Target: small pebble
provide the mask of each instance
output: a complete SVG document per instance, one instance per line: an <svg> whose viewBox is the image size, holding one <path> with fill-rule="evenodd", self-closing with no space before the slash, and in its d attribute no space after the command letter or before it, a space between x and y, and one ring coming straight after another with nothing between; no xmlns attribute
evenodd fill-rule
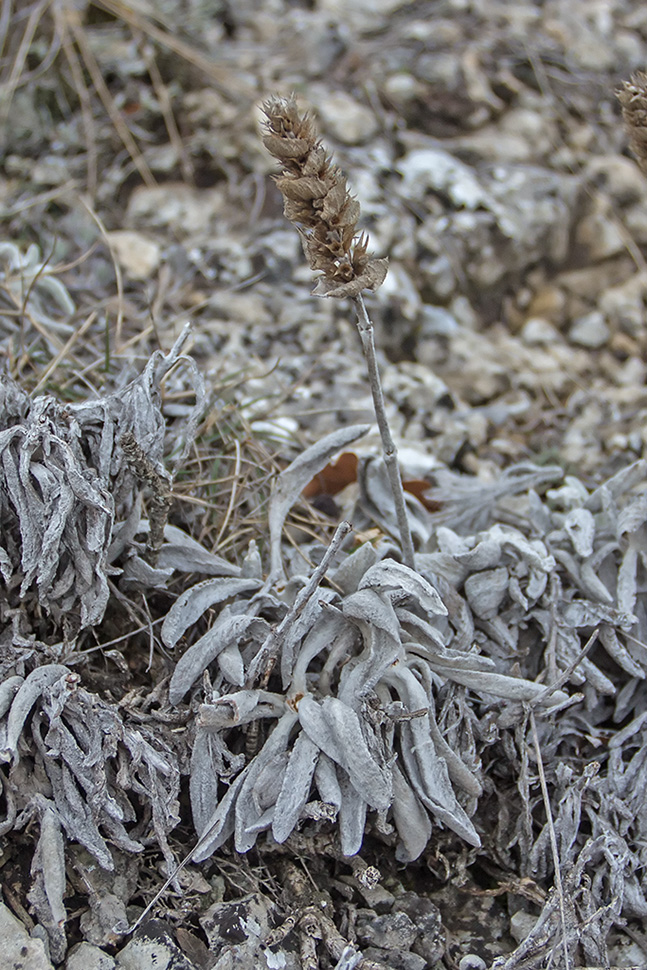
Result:
<svg viewBox="0 0 647 970"><path fill-rule="evenodd" d="M596 310L576 319L569 331L569 341L579 346L592 349L598 349L606 344L610 336L610 332L602 313Z"/></svg>

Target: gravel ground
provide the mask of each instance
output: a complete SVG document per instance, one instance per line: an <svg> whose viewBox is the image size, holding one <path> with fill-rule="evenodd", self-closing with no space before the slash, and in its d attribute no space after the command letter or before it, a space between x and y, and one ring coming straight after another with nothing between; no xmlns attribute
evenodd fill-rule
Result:
<svg viewBox="0 0 647 970"><path fill-rule="evenodd" d="M332 430L375 420L350 302L311 297L312 278L271 176L277 168L259 139L260 105L270 95L296 93L300 105L313 111L326 145L347 175L375 256L389 258L387 281L366 300L375 326L387 403L405 479L429 482L428 509L442 512L458 482L493 488L511 466L557 466L589 492L646 455L647 182L628 150L615 91L634 71L647 68L647 8L636 0L396 0L126 3L53 1L47 5L3 6L0 202L0 349L8 371L28 392L47 390L70 403L121 389L158 348L168 352L189 320L194 359L231 423L237 414L258 463L273 472ZM116 913L86 900L149 899L164 879L164 862L150 850L145 877L122 852L119 889L77 844L69 851L68 950L52 954L50 937L29 912L29 866L36 839L28 827L17 833L3 829L4 900L0 920L17 953L1 966L18 967L22 946L32 948L30 968L149 970L156 946L174 968L355 966L330 929L362 946L363 968L390 966L406 970L548 966L546 952L517 954L553 886L550 865L527 866L530 844L476 858L444 830L412 869L388 857L373 831L364 859L383 868L383 882L371 886L337 858L325 878L256 850L241 858L227 849L211 867L192 866L159 920L129 942L111 930ZM325 942L313 956L295 947L270 951L257 943L290 909L270 906L314 891L332 893L337 922L318 927ZM612 966L644 966L647 958L638 904L605 924ZM243 528L245 543L204 518L212 550L235 557L264 526ZM362 462L380 449L374 428L353 449ZM355 501L357 486L352 481L332 507L333 518ZM593 968L596 951L583 947L568 966ZM293 843L294 860L330 850ZM256 920L255 950L235 929ZM166 417L185 413L180 392L166 404ZM188 824L175 848L190 845ZM340 900L353 903L340 923ZM550 966L567 966L559 952Z"/></svg>

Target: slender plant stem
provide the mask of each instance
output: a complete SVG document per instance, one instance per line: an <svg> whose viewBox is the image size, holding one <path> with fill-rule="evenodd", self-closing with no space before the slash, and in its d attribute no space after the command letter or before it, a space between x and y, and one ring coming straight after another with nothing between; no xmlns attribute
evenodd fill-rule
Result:
<svg viewBox="0 0 647 970"><path fill-rule="evenodd" d="M319 565L313 572L308 582L299 592L294 602L281 622L271 630L263 644L250 664L245 685L247 689L253 688L257 679L262 672L261 687L266 688L273 667L282 645L284 636L289 628L293 624L323 580L333 558L345 539L352 531L352 525L344 519L337 528Z"/></svg>
<svg viewBox="0 0 647 970"><path fill-rule="evenodd" d="M382 442L383 455L387 470L395 506L403 557L406 565L414 569L414 551L399 466L396 447L392 437L387 418L382 387L376 356L373 325L368 315L361 292L354 298L357 314L357 325L367 365L369 380L377 422Z"/></svg>

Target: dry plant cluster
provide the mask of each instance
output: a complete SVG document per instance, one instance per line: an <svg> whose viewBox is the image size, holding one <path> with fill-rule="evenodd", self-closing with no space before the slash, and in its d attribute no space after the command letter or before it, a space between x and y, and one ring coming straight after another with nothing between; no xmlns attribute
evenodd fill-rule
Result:
<svg viewBox="0 0 647 970"><path fill-rule="evenodd" d="M189 331L117 391L66 404L50 391L25 391L6 369L0 380L0 835L22 852L33 844L27 904L53 963L62 963L79 929L103 947L120 947L154 909L199 923L212 944L211 966L224 970L236 955L259 966L363 968L402 966L409 951L430 967L444 959L413 920L408 945L369 945L376 932L340 919L344 896L375 891L383 869L420 888L436 859L450 860L463 875L485 855L515 879L517 908L529 928L518 945L493 960L492 969L609 967L609 941L627 922L647 916L646 724L647 626L647 461L635 461L593 489L554 466L514 465L489 485L445 468L435 475L436 512L403 492L384 405L369 318L361 294L383 283L387 262L369 257L367 237L358 235L359 206L295 99L266 101L264 145L284 168L277 182L311 268L320 273L316 295L354 299L384 453L364 460L351 522L308 546L309 562L285 552L305 488L335 457L368 432L364 425L336 429L272 475L271 495L246 508L258 539L236 543L240 555L220 556L202 538L204 520L187 512L186 458L204 461L214 403L193 360L182 353ZM232 868L233 852L253 856L283 891L265 933L227 946L208 936L217 916L166 906L160 887L180 900L193 878ZM72 337L64 319L74 304L37 253L5 243L8 294L17 269L28 285L30 316L2 316L16 343L39 333L58 366ZM636 152L645 161L645 78L637 76L619 95ZM342 902L303 883L308 866L353 876L334 882ZM74 73L84 46L72 12L58 36ZM164 861L149 883L128 861L160 856ZM122 673L129 691L119 692L107 665ZM79 923L68 901L84 899ZM100 881L122 870L129 878Z"/></svg>

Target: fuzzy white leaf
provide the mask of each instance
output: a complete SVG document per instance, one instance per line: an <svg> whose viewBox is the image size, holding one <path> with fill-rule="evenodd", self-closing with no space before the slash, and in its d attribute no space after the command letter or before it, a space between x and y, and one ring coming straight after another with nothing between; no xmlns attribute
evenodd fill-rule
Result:
<svg viewBox="0 0 647 970"><path fill-rule="evenodd" d="M290 695L306 693L306 673L310 663L317 655L327 648L332 649L340 636L348 631L349 624L341 612L328 604L323 604L322 610L317 619L316 623L309 632L300 649L293 669Z"/></svg>
<svg viewBox="0 0 647 970"><path fill-rule="evenodd" d="M379 590L393 590L397 591L396 603L409 596L415 599L423 610L434 615L447 615L447 610L438 593L425 578L405 565L387 557L368 569L360 583L359 589L372 588Z"/></svg>
<svg viewBox="0 0 647 970"><path fill-rule="evenodd" d="M164 620L161 633L164 644L169 648L173 648L187 629L196 623L207 609L230 598L257 590L261 584L260 580L249 578L239 578L223 577L205 580L189 588L175 601Z"/></svg>
<svg viewBox="0 0 647 970"><path fill-rule="evenodd" d="M41 819L40 834L36 857L42 870L45 893L49 904L53 920L61 926L68 918L63 900L66 886L64 843L60 822L56 813L49 806L44 812Z"/></svg>
<svg viewBox="0 0 647 970"><path fill-rule="evenodd" d="M366 821L367 807L366 801L357 790L344 770L338 769L339 784L341 793L341 804L339 812L339 824L341 848L342 852L345 856L352 856L358 853L362 845Z"/></svg>
<svg viewBox="0 0 647 970"><path fill-rule="evenodd" d="M303 808L307 802L314 772L320 753L320 748L302 731L297 738L290 756L280 793L277 799L272 827L272 834L277 843L283 843L288 837L299 821Z"/></svg>
<svg viewBox="0 0 647 970"><path fill-rule="evenodd" d="M507 569L503 567L473 573L466 578L464 585L465 595L474 614L482 619L492 619L497 616L507 591L509 578Z"/></svg>
<svg viewBox="0 0 647 970"><path fill-rule="evenodd" d="M17 675L8 677L0 683L0 719L4 716L9 709L18 690L24 682L24 678Z"/></svg>
<svg viewBox="0 0 647 970"><path fill-rule="evenodd" d="M571 541L576 553L582 557L588 557L592 555L595 535L595 521L591 512L583 508L577 508L570 511L565 518L563 526Z"/></svg>
<svg viewBox="0 0 647 970"><path fill-rule="evenodd" d="M357 425L338 429L308 448L295 459L277 478L269 504L268 520L271 550L271 576L280 577L283 572L281 561L281 538L284 523L288 513L298 499L306 485L323 469L333 456L343 448L367 433L369 425Z"/></svg>
<svg viewBox="0 0 647 970"><path fill-rule="evenodd" d="M232 685L240 687L244 686L245 675L243 659L239 648L237 644L233 643L226 647L218 654L217 659L218 665L225 679Z"/></svg>
<svg viewBox="0 0 647 970"><path fill-rule="evenodd" d="M392 604L375 590L370 588L361 588L356 592L345 597L342 604L342 610L345 616L361 623L371 625L385 631L395 642L399 641L400 635L400 625Z"/></svg>
<svg viewBox="0 0 647 970"><path fill-rule="evenodd" d="M392 768L394 797L392 806L393 818L400 841L396 849L396 860L406 863L416 860L424 850L431 836L432 826L428 813L416 795L396 763Z"/></svg>
<svg viewBox="0 0 647 970"><path fill-rule="evenodd" d="M375 761L365 741L357 714L348 706L336 698L328 697L320 704L307 694L300 702L298 709L299 719L308 736L333 760L347 771L353 784L364 800L377 809L387 809L391 803L392 795L390 772Z"/></svg>
<svg viewBox="0 0 647 970"><path fill-rule="evenodd" d="M325 803L333 806L338 811L341 805L341 791L334 761L321 751L315 770L315 781L321 800Z"/></svg>
<svg viewBox="0 0 647 970"><path fill-rule="evenodd" d="M238 614L226 617L219 621L185 652L176 665L169 686L169 699L172 704L177 705L196 680L223 649L235 643L243 636L253 637L261 643L266 635L269 625L263 620L256 617Z"/></svg>
<svg viewBox="0 0 647 970"><path fill-rule="evenodd" d="M411 784L421 802L431 810L434 815L471 845L480 846L480 840L469 818L457 800L450 782L446 763L436 750L430 731L430 718L427 714L403 723L400 728L402 753ZM428 708L428 700L424 689L411 671L402 664L397 664L390 673L389 678L396 687L410 712Z"/></svg>
<svg viewBox="0 0 647 970"><path fill-rule="evenodd" d="M264 813L266 806L261 807L260 802L264 794L257 786L263 772L271 764L274 774L281 769L285 770L287 759L286 752L290 734L297 721L297 715L289 711L280 719L261 750L252 761L236 804L235 815L234 840L237 851L242 852L246 851L254 845L258 828L253 826ZM269 827L271 815L264 826Z"/></svg>
<svg viewBox="0 0 647 970"><path fill-rule="evenodd" d="M377 557L376 549L367 541L344 560L331 577L335 585L346 595L356 591L366 571L375 564Z"/></svg>
<svg viewBox="0 0 647 970"><path fill-rule="evenodd" d="M236 801L250 769L248 765L234 780L199 834L200 838L198 845L191 855L192 862L202 862L209 858L217 848L225 842L234 831L234 816Z"/></svg>
<svg viewBox="0 0 647 970"><path fill-rule="evenodd" d="M8 717L6 748L3 753L18 762L18 742L26 720L32 708L45 689L63 677L71 674L69 668L59 664L44 664L29 674L16 693L11 706Z"/></svg>

